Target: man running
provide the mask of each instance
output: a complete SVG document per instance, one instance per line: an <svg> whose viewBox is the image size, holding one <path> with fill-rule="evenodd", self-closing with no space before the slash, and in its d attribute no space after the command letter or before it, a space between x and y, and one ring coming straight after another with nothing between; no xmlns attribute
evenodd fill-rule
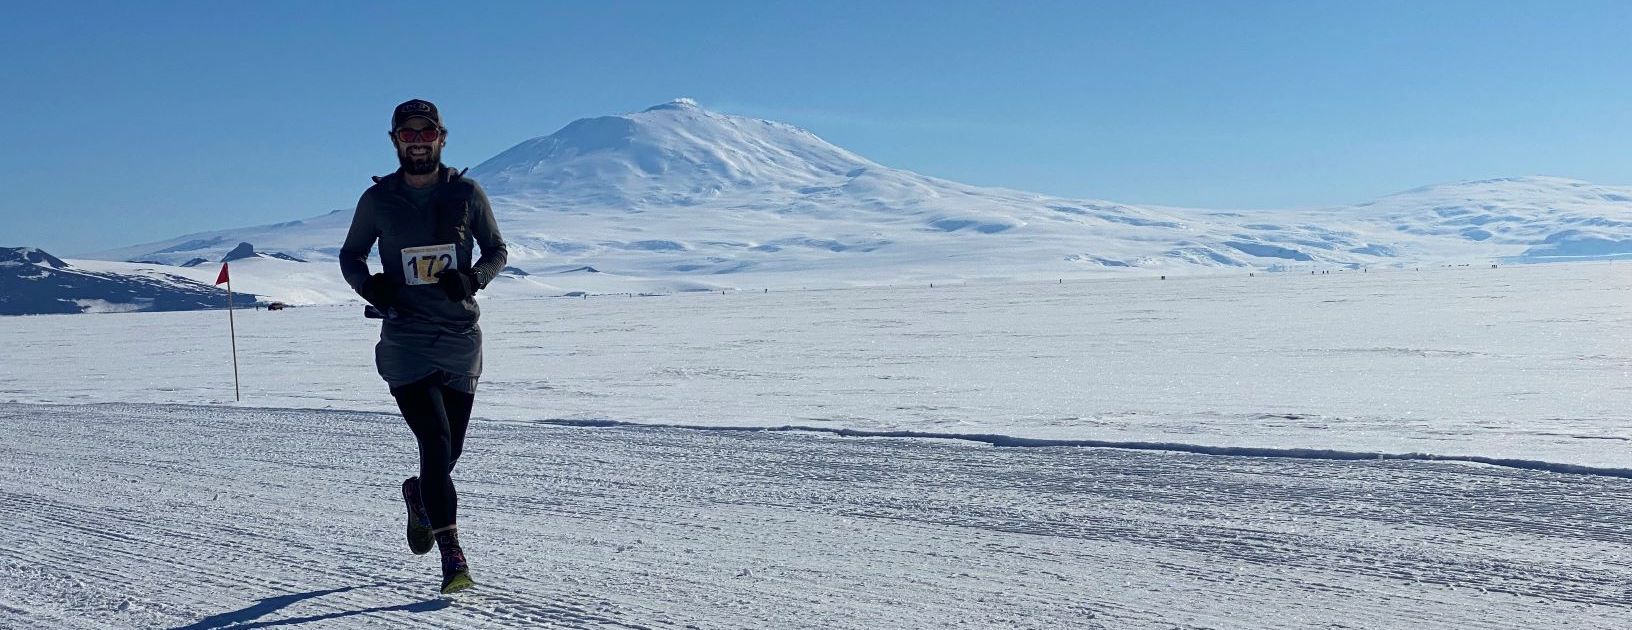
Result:
<svg viewBox="0 0 1632 630"><path fill-rule="evenodd" d="M361 196L338 259L346 281L384 320L375 353L376 365L419 444L420 474L401 484L408 515L407 540L413 554L426 554L434 543L440 550L443 576L441 591L447 594L473 585L459 541L456 518L457 500L451 472L461 453L482 366L482 337L478 322L480 310L473 296L504 268L508 253L483 189L461 172L440 164L447 131L434 104L417 98L396 106L390 133L401 168L380 178ZM367 259L377 240L384 273L369 274ZM481 257L472 265L472 244L480 244Z"/></svg>

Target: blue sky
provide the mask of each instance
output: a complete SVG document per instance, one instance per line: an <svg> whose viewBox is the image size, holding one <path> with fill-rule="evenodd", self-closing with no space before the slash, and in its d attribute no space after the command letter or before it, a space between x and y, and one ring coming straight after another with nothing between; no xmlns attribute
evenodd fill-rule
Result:
<svg viewBox="0 0 1632 630"><path fill-rule="evenodd" d="M553 132L576 118L628 112L686 95L712 110L788 121L881 163L959 181L1122 202L1226 208L1317 206L1356 203L1415 186L1477 178L1541 174L1632 185L1632 38L1632 2L1224 2L823 2L599 2L435 3L295 2L7 3L0 33L0 113L8 132L0 158L0 246L32 245L66 256L200 231L304 218L351 206L372 176L396 168L385 133L391 105L414 96L438 102L452 131L444 161L469 167L525 139Z"/></svg>

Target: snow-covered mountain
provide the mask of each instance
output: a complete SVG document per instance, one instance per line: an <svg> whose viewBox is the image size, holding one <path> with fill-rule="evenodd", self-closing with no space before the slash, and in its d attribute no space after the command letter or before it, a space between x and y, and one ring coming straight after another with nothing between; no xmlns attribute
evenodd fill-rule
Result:
<svg viewBox="0 0 1632 630"><path fill-rule="evenodd" d="M225 292L199 279L173 273L164 266L97 261L69 263L39 249L25 248L0 248L0 315L107 312L196 310L225 307ZM249 306L258 301L254 294L242 294L237 297L239 305Z"/></svg>
<svg viewBox="0 0 1632 630"><path fill-rule="evenodd" d="M733 194L761 195L800 194L804 190L855 176L857 170L884 167L829 143L804 130L783 123L718 114L702 109L690 100L682 99L638 113L577 120L554 134L526 141L479 165L470 172L494 196L536 196L557 202L570 201L582 207L617 208L675 206L688 207Z"/></svg>
<svg viewBox="0 0 1632 630"><path fill-rule="evenodd" d="M511 272L497 290L539 295L577 291L658 291L889 283L962 278L1049 278L1130 269L1176 273L1213 269L1268 270L1632 257L1632 190L1546 176L1467 182L1416 189L1354 206L1298 210L1214 210L1140 206L966 185L877 164L788 124L712 112L684 98L635 113L579 120L548 136L526 140L469 171L486 186L511 249ZM336 282L334 261L352 212L344 208L307 220L202 233L100 253L95 258L179 265L198 260L217 261L243 242L262 254L322 265Z"/></svg>
<svg viewBox="0 0 1632 630"><path fill-rule="evenodd" d="M1519 262L1632 257L1632 188L1602 186L1580 181L1553 177L1527 177L1484 180L1418 188L1352 207L1339 208L1333 213L1423 239L1422 248L1438 246L1452 252L1451 243L1467 246L1468 257L1485 248Z"/></svg>

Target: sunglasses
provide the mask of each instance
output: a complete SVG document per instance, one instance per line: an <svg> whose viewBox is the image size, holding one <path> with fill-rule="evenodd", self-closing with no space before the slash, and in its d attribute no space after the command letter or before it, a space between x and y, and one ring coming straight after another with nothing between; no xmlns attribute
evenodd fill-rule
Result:
<svg viewBox="0 0 1632 630"><path fill-rule="evenodd" d="M409 128L400 128L394 131L395 138L403 143L429 143L434 142L441 137L442 131L438 128L413 129Z"/></svg>

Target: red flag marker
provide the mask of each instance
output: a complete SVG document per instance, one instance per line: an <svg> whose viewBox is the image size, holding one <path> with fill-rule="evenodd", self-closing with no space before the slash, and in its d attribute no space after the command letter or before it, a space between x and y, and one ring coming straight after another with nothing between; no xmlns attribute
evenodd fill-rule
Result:
<svg viewBox="0 0 1632 630"><path fill-rule="evenodd" d="M215 284L215 285L219 285L223 283L230 283L228 264L224 262Z"/></svg>

